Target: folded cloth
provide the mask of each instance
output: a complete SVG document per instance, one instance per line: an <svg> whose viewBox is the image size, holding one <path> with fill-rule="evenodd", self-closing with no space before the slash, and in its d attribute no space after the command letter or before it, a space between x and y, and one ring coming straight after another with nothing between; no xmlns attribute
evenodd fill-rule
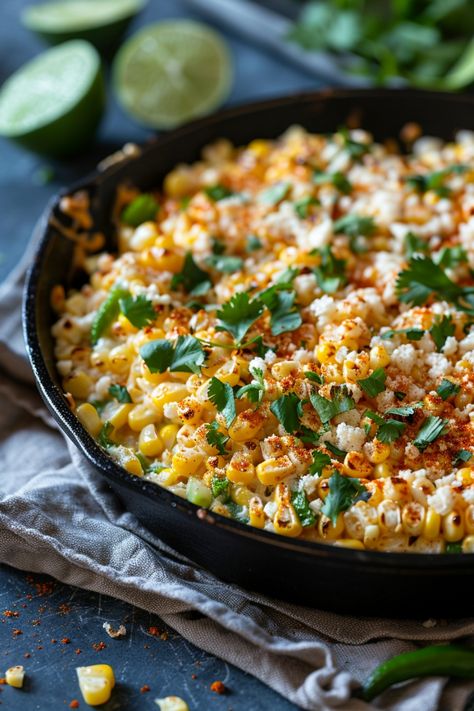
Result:
<svg viewBox="0 0 474 711"><path fill-rule="evenodd" d="M405 621L344 616L285 603L222 582L176 553L144 528L133 515L126 511L95 470L59 432L36 392L26 358L20 330L20 304L24 269L22 265L0 288L0 392L3 397L0 424L0 561L21 569L49 574L66 583L110 595L159 615L164 622L199 647L247 671L302 708L314 711L338 710L357 711L379 708L395 711L461 711L473 685L436 678L415 681L384 693L373 706L350 696L359 683L379 663L398 653L416 648L416 642L449 640L474 635L474 620Z"/></svg>

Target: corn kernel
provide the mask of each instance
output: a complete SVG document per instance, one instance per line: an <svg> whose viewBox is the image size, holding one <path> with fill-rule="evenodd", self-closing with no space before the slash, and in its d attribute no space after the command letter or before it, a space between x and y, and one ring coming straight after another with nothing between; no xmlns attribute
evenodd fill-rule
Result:
<svg viewBox="0 0 474 711"><path fill-rule="evenodd" d="M322 364L325 364L334 361L337 350L338 349L336 344L332 342L323 342L316 346L314 353L315 358Z"/></svg>
<svg viewBox="0 0 474 711"><path fill-rule="evenodd" d="M155 702L159 707L160 711L189 711L189 706L184 700L179 697L175 696L170 696L159 699L156 699Z"/></svg>
<svg viewBox="0 0 474 711"><path fill-rule="evenodd" d="M129 242L130 248L134 251L139 252L154 245L155 241L158 236L158 232L156 222L149 221L141 224L135 229Z"/></svg>
<svg viewBox="0 0 474 711"><path fill-rule="evenodd" d="M422 534L425 539L430 540L435 540L439 536L441 524L441 516L433 509L430 506L426 511Z"/></svg>
<svg viewBox="0 0 474 711"><path fill-rule="evenodd" d="M470 504L466 509L464 516L465 516L465 525L466 529L469 534L474 534L474 504Z"/></svg>
<svg viewBox="0 0 474 711"><path fill-rule="evenodd" d="M443 535L447 542L456 542L460 540L464 537L465 530L464 519L462 512L454 510L443 517L442 523Z"/></svg>
<svg viewBox="0 0 474 711"><path fill-rule="evenodd" d="M89 403L84 403L79 405L76 411L77 416L81 423L93 437L97 437L102 427L102 421L95 407Z"/></svg>
<svg viewBox="0 0 474 711"><path fill-rule="evenodd" d="M374 477L379 478L386 478L392 476L393 472L392 466L386 462L381 462L383 463L376 464L374 468Z"/></svg>
<svg viewBox="0 0 474 711"><path fill-rule="evenodd" d="M262 427L265 418L258 412L251 410L246 410L237 416L233 423L229 428L228 433L231 439L238 442L243 442L255 437Z"/></svg>
<svg viewBox="0 0 474 711"><path fill-rule="evenodd" d="M340 538L344 530L344 520L343 515L341 512L337 518L335 525L331 519L324 515L320 516L318 524L318 532L321 538L329 540L334 540Z"/></svg>
<svg viewBox="0 0 474 711"><path fill-rule="evenodd" d="M460 481L466 486L468 486L474 483L474 470L469 467L465 467L458 470L456 474L456 478Z"/></svg>
<svg viewBox="0 0 474 711"><path fill-rule="evenodd" d="M397 533L401 527L401 515L400 508L397 503L388 499L384 499L377 507L378 513L378 522L382 530Z"/></svg>
<svg viewBox="0 0 474 711"><path fill-rule="evenodd" d="M200 453L190 449L188 450L180 451L175 453L172 458L172 469L180 476L188 477L195 473L198 469L203 460L203 455Z"/></svg>
<svg viewBox="0 0 474 711"><path fill-rule="evenodd" d="M390 455L391 449L389 444L380 441L374 438L369 449L368 459L371 463L378 464L384 462Z"/></svg>
<svg viewBox="0 0 474 711"><path fill-rule="evenodd" d="M226 476L231 482L239 484L249 484L254 480L255 474L255 468L249 457L245 454L241 452L236 452L232 457L226 470Z"/></svg>
<svg viewBox="0 0 474 711"><path fill-rule="evenodd" d="M348 476L356 477L369 478L373 472L373 468L363 453L353 450L348 452L344 459L343 467L345 472Z"/></svg>
<svg viewBox="0 0 474 711"><path fill-rule="evenodd" d="M141 462L130 448L120 445L115 445L113 452L114 457L123 468L131 474L140 477L144 474Z"/></svg>
<svg viewBox="0 0 474 711"><path fill-rule="evenodd" d="M108 418L115 430L117 430L124 426L128 421L129 414L135 406L130 403L126 403L118 406Z"/></svg>
<svg viewBox="0 0 474 711"><path fill-rule="evenodd" d="M160 411L155 407L154 403L144 402L131 407L133 408L128 412L128 424L133 431L139 432L147 425L155 423L161 419Z"/></svg>
<svg viewBox="0 0 474 711"><path fill-rule="evenodd" d="M140 451L144 456L153 458L158 456L163 452L164 446L162 440L158 435L154 424L146 425L140 433L138 442Z"/></svg>
<svg viewBox="0 0 474 711"><path fill-rule="evenodd" d="M197 426L203 422L205 409L203 405L195 398L190 396L185 398L178 403L177 408L177 413L182 423Z"/></svg>
<svg viewBox="0 0 474 711"><path fill-rule="evenodd" d="M222 382L226 383L232 387L235 387L238 383L240 379L240 367L238 363L231 359L229 360L223 365L215 372L215 376Z"/></svg>
<svg viewBox="0 0 474 711"><path fill-rule="evenodd" d="M249 521L251 526L258 528L263 528L265 523L265 516L261 500L257 497L252 497L249 502Z"/></svg>
<svg viewBox="0 0 474 711"><path fill-rule="evenodd" d="M380 528L378 524L371 524L366 527L364 533L363 542L365 548L372 549L376 547L377 541L380 536Z"/></svg>
<svg viewBox="0 0 474 711"><path fill-rule="evenodd" d="M462 547L462 551L465 553L474 553L474 535L469 535L463 540Z"/></svg>
<svg viewBox="0 0 474 711"><path fill-rule="evenodd" d="M365 547L361 540L354 539L339 539L334 542L335 546L349 549L360 550L365 550Z"/></svg>
<svg viewBox="0 0 474 711"><path fill-rule="evenodd" d="M402 526L405 533L410 536L419 536L423 529L425 514L425 508L420 504L416 502L410 502L403 507L402 514Z"/></svg>
<svg viewBox="0 0 474 711"><path fill-rule="evenodd" d="M71 394L75 398L82 400L86 400L92 388L92 379L84 372L80 371L74 375L65 379L63 384L65 390Z"/></svg>
<svg viewBox="0 0 474 711"><path fill-rule="evenodd" d="M296 376L300 369L299 362L289 360L276 363L272 366L271 372L273 377L278 381L280 381L289 376Z"/></svg>
<svg viewBox="0 0 474 711"><path fill-rule="evenodd" d="M85 702L91 706L97 706L105 703L110 699L112 690L116 684L112 667L106 664L99 664L85 667L80 667L76 668L78 679L80 689Z"/></svg>
<svg viewBox="0 0 474 711"><path fill-rule="evenodd" d="M288 456L285 455L277 458L271 458L257 465L256 470L257 477L262 484L267 485L275 485L294 472L294 466Z"/></svg>
<svg viewBox="0 0 474 711"><path fill-rule="evenodd" d="M237 505L249 507L249 503L253 496L253 492L251 491L245 486L235 485L231 487L231 493L230 491L231 498Z"/></svg>
<svg viewBox="0 0 474 711"><path fill-rule="evenodd" d="M159 435L164 445L165 449L171 451L176 441L177 433L179 429L177 425L173 424L168 424L161 427L159 431Z"/></svg>
<svg viewBox="0 0 474 711"><path fill-rule="evenodd" d="M164 405L173 402L177 402L186 398L188 394L188 390L184 384L173 382L163 382L154 389L152 393L152 399L153 403L160 413L162 413Z"/></svg>
<svg viewBox="0 0 474 711"><path fill-rule="evenodd" d="M191 172L187 166L179 166L165 176L164 185L164 191L169 197L176 198L181 198L186 196L195 190L195 184Z"/></svg>
<svg viewBox="0 0 474 711"><path fill-rule="evenodd" d="M370 351L369 356L370 367L374 370L386 367L390 362L390 356L386 349L383 345L377 345L372 347Z"/></svg>
<svg viewBox="0 0 474 711"><path fill-rule="evenodd" d="M277 504L277 510L273 518L273 525L276 533L288 537L298 537L302 532L302 526L299 518L293 506L290 501L290 497L288 488L284 483L279 483L276 488L275 495L275 501Z"/></svg>
<svg viewBox="0 0 474 711"><path fill-rule="evenodd" d="M22 688L24 683L25 671L23 665L16 665L6 670L5 676L5 680L8 685L17 688Z"/></svg>

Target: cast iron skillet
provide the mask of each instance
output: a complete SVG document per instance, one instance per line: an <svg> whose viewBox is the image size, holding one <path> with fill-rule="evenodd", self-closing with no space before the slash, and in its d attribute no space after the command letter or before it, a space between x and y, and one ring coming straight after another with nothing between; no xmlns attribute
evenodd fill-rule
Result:
<svg viewBox="0 0 474 711"><path fill-rule="evenodd" d="M473 613L469 592L474 588L474 556L458 554L440 555L382 553L350 550L285 538L249 527L217 515L211 515L164 489L128 475L103 452L71 412L63 395L55 368L50 330L54 317L49 304L50 289L58 283L68 286L74 278L72 242L59 234L50 221L51 216L64 220L58 209L59 195L47 207L38 225L39 246L27 279L24 302L24 329L28 353L41 395L61 428L96 468L130 511L168 544L225 580L298 603L352 613L392 616L451 616ZM109 218L117 184L128 180L144 189L159 185L164 175L178 163L197 160L202 146L219 137L226 137L238 145L257 137L275 137L296 122L315 132L332 132L354 116L379 140L396 136L407 121L421 123L425 134L451 138L457 129L474 127L474 97L403 90L350 90L296 95L232 109L199 121L161 137L145 148L140 156L121 162L75 186L88 191L92 202L95 226L106 233L109 248L114 250L114 239Z"/></svg>

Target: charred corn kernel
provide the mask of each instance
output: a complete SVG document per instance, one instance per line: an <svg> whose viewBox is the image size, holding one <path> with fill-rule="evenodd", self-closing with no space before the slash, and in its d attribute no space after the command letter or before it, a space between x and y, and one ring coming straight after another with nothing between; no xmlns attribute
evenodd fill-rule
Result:
<svg viewBox="0 0 474 711"><path fill-rule="evenodd" d="M84 372L81 371L65 379L63 384L65 390L71 394L75 398L82 400L86 400L92 388L92 379Z"/></svg>
<svg viewBox="0 0 474 711"><path fill-rule="evenodd" d="M167 271L176 274L182 270L184 262L184 256L170 249L158 247L151 247L141 253L139 259L143 266L153 268L160 271Z"/></svg>
<svg viewBox="0 0 474 711"><path fill-rule="evenodd" d="M317 485L317 489L319 498L324 499L326 498L329 493L329 478L320 478Z"/></svg>
<svg viewBox="0 0 474 711"><path fill-rule="evenodd" d="M200 453L191 449L186 450L181 450L173 455L172 460L172 469L180 476L189 477L197 471L203 460L203 455Z"/></svg>
<svg viewBox="0 0 474 711"><path fill-rule="evenodd" d="M343 364L343 374L346 381L353 383L362 378L366 378L369 373L369 367L368 356L364 351L352 360L346 359Z"/></svg>
<svg viewBox="0 0 474 711"><path fill-rule="evenodd" d="M398 477L390 477L385 479L383 483L385 498L395 502L406 503L410 498L410 487L407 481Z"/></svg>
<svg viewBox="0 0 474 711"><path fill-rule="evenodd" d="M367 456L370 462L377 464L384 462L390 455L391 449L389 444L380 441L376 439L374 439L371 444L368 455Z"/></svg>
<svg viewBox="0 0 474 711"><path fill-rule="evenodd" d="M277 458L271 458L257 465L256 470L257 477L262 484L267 485L275 485L294 472L294 466L288 456L285 455Z"/></svg>
<svg viewBox="0 0 474 711"><path fill-rule="evenodd" d="M135 229L129 242L130 248L134 251L139 252L154 245L155 241L158 236L157 223L149 221L150 222L144 222Z"/></svg>
<svg viewBox="0 0 474 711"><path fill-rule="evenodd" d="M425 514L425 508L420 504L416 502L410 502L403 507L402 514L402 526L405 533L410 536L419 536L423 529Z"/></svg>
<svg viewBox="0 0 474 711"><path fill-rule="evenodd" d="M263 506L261 500L257 497L252 497L249 502L249 521L251 526L258 528L263 528L265 523L265 515L263 510Z"/></svg>
<svg viewBox="0 0 474 711"><path fill-rule="evenodd" d="M5 680L8 685L17 688L22 688L24 683L25 671L23 665L16 665L6 670L5 676Z"/></svg>
<svg viewBox="0 0 474 711"><path fill-rule="evenodd" d="M136 406L130 403L118 405L108 419L116 430L117 430L124 426L128 421L129 414ZM137 431L140 429L138 427Z"/></svg>
<svg viewBox="0 0 474 711"><path fill-rule="evenodd" d="M364 550L365 548L364 544L360 540L347 538L349 539L337 539L334 543L335 546L349 549L360 550Z"/></svg>
<svg viewBox="0 0 474 711"><path fill-rule="evenodd" d="M240 377L240 367L238 363L231 359L215 371L215 376L222 382L226 383L232 387L236 386L238 384Z"/></svg>
<svg viewBox="0 0 474 711"><path fill-rule="evenodd" d="M273 525L276 533L289 537L296 537L300 535L302 531L302 526L299 518L290 500L290 494L287 486L283 483L279 483L276 488L275 495L275 501L277 505L277 509L273 518Z"/></svg>
<svg viewBox="0 0 474 711"><path fill-rule="evenodd" d="M102 421L95 407L89 403L84 403L79 405L76 411L77 416L81 423L93 437L97 437L103 425Z"/></svg>
<svg viewBox="0 0 474 711"><path fill-rule="evenodd" d="M294 376L300 371L299 363L295 361L282 361L273 365L271 371L272 375L276 380L280 381L289 376Z"/></svg>
<svg viewBox="0 0 474 711"><path fill-rule="evenodd" d="M441 518L440 514L436 512L433 508L429 507L426 512L423 526L423 530L422 534L425 539L430 540L434 540L438 538L440 532L441 524Z"/></svg>
<svg viewBox="0 0 474 711"><path fill-rule="evenodd" d="M264 417L256 411L250 410L246 410L237 416L233 423L228 429L228 433L231 439L237 442L243 442L254 438L260 430L264 421Z"/></svg>
<svg viewBox="0 0 474 711"><path fill-rule="evenodd" d="M208 457L206 461L206 468L213 476L216 469L223 469L226 463L226 461L224 457L220 455L214 455Z"/></svg>
<svg viewBox="0 0 474 711"><path fill-rule="evenodd" d="M159 699L155 699L155 702L161 711L189 711L189 707L187 703L181 698L176 696L169 696Z"/></svg>
<svg viewBox="0 0 474 711"><path fill-rule="evenodd" d="M153 403L160 413L162 411L164 406L168 403L173 402L177 402L186 398L188 394L188 392L185 384L173 382L163 382L154 389L152 393L152 399Z"/></svg>
<svg viewBox="0 0 474 711"><path fill-rule="evenodd" d="M156 473L147 474L147 478L151 479L162 486L168 487L173 485L178 481L179 475L172 468L166 468Z"/></svg>
<svg viewBox="0 0 474 711"><path fill-rule="evenodd" d="M232 482L238 484L249 484L255 479L255 468L249 457L243 453L237 452L232 457L226 470L227 478Z"/></svg>
<svg viewBox="0 0 474 711"><path fill-rule="evenodd" d="M401 513L399 505L393 501L386 499L379 504L377 508L378 512L378 523L383 530L391 532L398 532L401 527Z"/></svg>
<svg viewBox="0 0 474 711"><path fill-rule="evenodd" d="M133 431L139 432L146 426L158 422L161 417L160 411L157 408L153 403L144 402L133 406L129 412L128 417L128 424Z"/></svg>
<svg viewBox="0 0 474 711"><path fill-rule="evenodd" d="M474 470L469 467L465 467L458 470L456 474L456 478L460 481L466 486L468 486L474 483Z"/></svg>
<svg viewBox="0 0 474 711"><path fill-rule="evenodd" d="M159 436L163 443L166 450L171 450L173 447L176 441L178 429L179 429L177 425L173 424L168 424L161 427L159 431Z"/></svg>
<svg viewBox="0 0 474 711"><path fill-rule="evenodd" d="M140 433L138 442L141 453L146 456L151 458L156 457L163 452L164 448L163 442L157 433L154 424L149 424L142 429Z"/></svg>
<svg viewBox="0 0 474 711"><path fill-rule="evenodd" d="M372 466L363 453L355 450L348 452L344 459L343 465L344 471L348 476L363 478L368 478L372 476L373 470Z"/></svg>
<svg viewBox="0 0 474 711"><path fill-rule="evenodd" d="M377 512L375 508L367 503L362 501L358 502L343 514L345 530L348 537L360 540L363 540L366 527L377 522Z"/></svg>
<svg viewBox="0 0 474 711"><path fill-rule="evenodd" d="M329 540L334 540L340 538L344 530L344 520L343 515L341 512L337 517L335 525L331 519L324 515L321 515L318 522L318 532L321 538Z"/></svg>
<svg viewBox="0 0 474 711"><path fill-rule="evenodd" d="M469 535L463 540L462 545L462 551L465 553L474 553L474 535Z"/></svg>
<svg viewBox="0 0 474 711"><path fill-rule="evenodd" d="M126 471L135 476L142 477L144 473L141 462L135 454L130 448L120 445L115 445L113 451L114 457L122 467L126 469Z"/></svg>
<svg viewBox="0 0 474 711"><path fill-rule="evenodd" d="M444 539L448 542L456 542L460 540L464 537L465 530L464 519L462 512L454 510L442 518L442 530Z"/></svg>
<svg viewBox="0 0 474 711"><path fill-rule="evenodd" d="M321 365L321 374L324 378L326 382L338 384L344 383L344 377L342 371L342 366L338 363L334 362L330 362Z"/></svg>
<svg viewBox="0 0 474 711"><path fill-rule="evenodd" d="M466 529L469 534L474 534L474 504L472 504L467 507L464 515L465 517L465 525Z"/></svg>
<svg viewBox="0 0 474 711"><path fill-rule="evenodd" d="M316 346L314 353L316 359L322 364L326 364L334 361L336 354L338 348L336 344L332 342L323 342Z"/></svg>
<svg viewBox="0 0 474 711"><path fill-rule="evenodd" d="M78 677L79 687L85 702L91 706L97 706L105 703L110 699L112 690L115 685L114 673L112 667L106 664L98 664L85 667L79 667L75 669Z"/></svg>
<svg viewBox="0 0 474 711"><path fill-rule="evenodd" d="M198 425L203 423L205 407L195 398L189 396L178 402L177 409L178 416L183 423L183 424Z"/></svg>
<svg viewBox="0 0 474 711"><path fill-rule="evenodd" d="M120 374L128 372L133 359L133 354L130 347L123 345L122 346L118 346L112 349L109 354L109 367L112 372Z"/></svg>
<svg viewBox="0 0 474 711"><path fill-rule="evenodd" d="M251 500L253 496L253 492L249 490L246 486L237 485L231 487L231 493L230 491L231 498L235 503L239 505L248 507Z"/></svg>
<svg viewBox="0 0 474 711"><path fill-rule="evenodd" d="M189 193L194 191L196 187L191 172L187 166L180 166L169 172L164 181L164 188L165 192L169 197L176 198L181 198L187 196Z"/></svg>
<svg viewBox="0 0 474 711"><path fill-rule="evenodd" d="M393 472L393 467L386 462L381 462L383 463L376 464L374 468L374 477L379 478L386 478L392 476Z"/></svg>
<svg viewBox="0 0 474 711"><path fill-rule="evenodd" d="M372 347L370 351L369 356L370 367L374 370L386 367L390 362L390 356L386 349L383 345L377 345Z"/></svg>
<svg viewBox="0 0 474 711"><path fill-rule="evenodd" d="M248 148L254 155L258 157L262 157L268 154L270 150L270 145L269 141L261 139L255 139L249 143Z"/></svg>
<svg viewBox="0 0 474 711"><path fill-rule="evenodd" d="M96 368L102 371L107 371L109 363L109 356L108 352L104 351L99 351L95 348L90 355L90 365L94 368Z"/></svg>
<svg viewBox="0 0 474 711"><path fill-rule="evenodd" d="M378 540L380 536L380 529L379 525L375 523L376 524L369 524L365 529L363 539L364 547L370 549L375 548Z"/></svg>

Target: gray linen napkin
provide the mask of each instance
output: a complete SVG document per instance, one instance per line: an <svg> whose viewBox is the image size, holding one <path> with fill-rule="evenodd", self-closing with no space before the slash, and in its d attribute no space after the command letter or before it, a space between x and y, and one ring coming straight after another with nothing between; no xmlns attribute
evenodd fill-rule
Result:
<svg viewBox="0 0 474 711"><path fill-rule="evenodd" d="M48 573L63 582L117 597L156 614L189 641L252 674L305 710L322 711L337 708L346 711L365 711L374 707L395 711L460 711L474 685L467 683L449 683L437 678L413 682L387 692L372 706L351 697L351 692L376 664L400 652L416 648L415 641L441 641L474 635L474 620L439 621L425 627L422 622L348 617L280 602L224 583L180 556L143 528L133 515L127 512L103 483L100 476L59 433L36 392L26 359L20 329L20 304L24 268L22 264L0 288L0 454L0 561L25 570Z"/></svg>

